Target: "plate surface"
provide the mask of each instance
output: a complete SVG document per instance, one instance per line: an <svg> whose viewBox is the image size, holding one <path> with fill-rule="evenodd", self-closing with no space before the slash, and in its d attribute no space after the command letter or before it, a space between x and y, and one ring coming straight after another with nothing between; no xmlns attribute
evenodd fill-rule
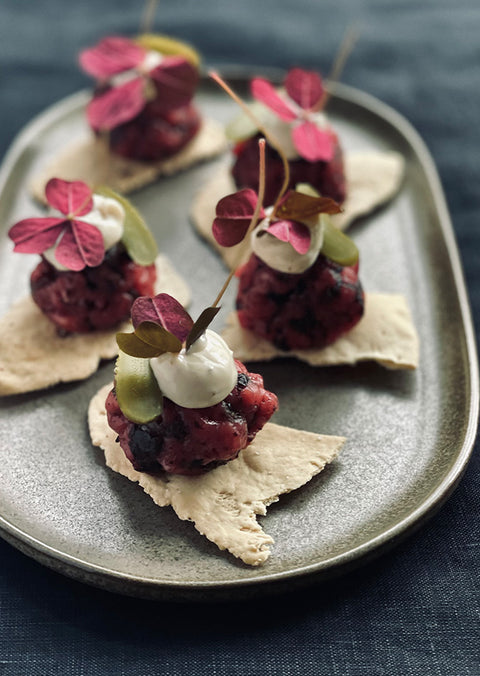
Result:
<svg viewBox="0 0 480 676"><path fill-rule="evenodd" d="M421 340L421 365L417 372L391 372L375 365L314 369L292 360L249 366L263 374L267 386L278 394L281 403L275 422L324 434L345 435L348 441L338 460L302 489L281 498L260 521L275 540L270 560L262 568L249 568L199 535L191 523L181 522L170 508L158 509L139 487L105 468L101 452L90 445L86 422L87 403L96 391L112 379L113 365L106 362L89 381L61 386L42 392L0 400L0 528L2 536L25 553L60 572L89 583L131 595L188 600L233 598L285 589L338 574L379 553L419 525L449 496L466 466L475 438L478 410L478 382L475 346L461 269L445 201L432 160L419 137L402 117L372 97L339 85L329 103L329 113L345 150L397 150L407 159L406 179L398 196L390 204L353 226L350 232L361 250L361 277L365 290L405 294L409 302ZM5 233L12 222L42 211L28 195L28 185L41 167L69 141L88 134L82 112L88 94L82 92L51 107L28 125L12 146L0 173L0 208L2 235L0 254L0 317L14 300L28 292L28 277L37 257L13 254ZM194 289L193 316L213 300L227 274L218 257L195 234L188 220L189 205L195 193L226 156L136 192L130 197L148 221L161 247ZM205 114L225 122L238 112L235 105L212 83L204 82L197 101ZM215 325L219 328L234 300L232 285ZM245 93L245 79L233 77L229 80L240 93Z"/></svg>

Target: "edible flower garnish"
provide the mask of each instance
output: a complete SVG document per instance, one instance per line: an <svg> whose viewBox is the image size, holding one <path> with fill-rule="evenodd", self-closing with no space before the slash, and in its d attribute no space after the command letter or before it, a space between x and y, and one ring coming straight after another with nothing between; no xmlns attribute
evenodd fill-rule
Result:
<svg viewBox="0 0 480 676"><path fill-rule="evenodd" d="M324 89L321 77L317 73L299 68L292 68L288 72L284 81L285 91L277 91L273 85L266 79L258 77L251 80L251 92L254 98L262 103L275 113L280 119L291 124L292 141L299 155L310 162L321 161L330 161L334 154L334 136L330 129L319 126L315 116L322 108L324 97Z"/></svg>
<svg viewBox="0 0 480 676"><path fill-rule="evenodd" d="M298 254L305 254L309 250L311 238L310 224L315 217L321 214L335 214L340 212L341 208L334 200L301 192L304 186L299 186L300 190L290 190L277 204L268 216L269 224L259 235L267 233L284 242L288 242ZM221 246L233 246L241 242L247 233L242 218L238 218L238 205L247 203L244 193L248 193L248 203L252 204L256 202L258 198L254 190L248 189L224 197L217 205L217 214L212 231L214 237ZM326 222L330 238L336 238L336 232L344 243L344 238L351 242L348 238ZM344 265L344 263L334 257L331 259ZM260 218L265 218L265 213L262 209ZM354 258L358 256L357 251ZM325 255L329 256L322 250Z"/></svg>
<svg viewBox="0 0 480 676"><path fill-rule="evenodd" d="M285 173L283 185L275 202L268 214L269 224L259 235L263 236L267 233L284 242L289 242L296 252L303 255L308 252L311 240L310 227L314 225L315 217L325 214L330 215L340 213L342 209L333 199L320 196L309 184L299 184L296 189L286 192L289 181L289 164L281 148L277 146L277 150L283 162ZM222 198L217 205L212 233L216 241L223 247L234 246L244 240L250 228L245 229L245 219L251 211L254 204L260 205L259 214L266 216L262 206L265 181L264 157L259 174L259 196L251 189L244 189ZM327 217L324 221L324 237L321 253L341 265L353 265L358 259L358 249L351 239L333 226ZM255 114L245 103L223 80L216 72L210 72L211 77L231 96L271 142L269 133ZM310 95L305 91L305 101L311 100L317 93ZM301 98L300 93L296 92L297 98Z"/></svg>
<svg viewBox="0 0 480 676"><path fill-rule="evenodd" d="M119 36L111 36L101 40L95 47L82 51L79 57L80 64L83 69L98 80L100 87L107 87L104 92L100 91L87 105L87 118L92 128L97 131L109 131L120 125L133 119L142 111L149 102L155 100L155 106L159 113L164 113L172 109L188 104L198 83L198 71L187 58L177 55L160 55L157 51L158 59L150 60L149 55L152 51L138 42Z"/></svg>
<svg viewBox="0 0 480 676"><path fill-rule="evenodd" d="M326 122L319 114L326 107L333 85L339 78L344 66L357 38L357 31L355 27L350 27L345 34L328 77L329 89L324 88L322 78L317 73L299 68L291 68L284 79L284 89L277 90L266 78L256 77L251 82L251 93L256 100L248 107L241 105L246 115L233 119L226 127L227 136L235 141L242 141L251 137L259 131L268 139L270 144L278 151L278 142L274 143L274 137L270 138L265 128L271 125L271 121L266 118L265 113L273 112L279 119L290 125L292 142L299 155L308 161L329 161L333 158L335 150L334 134L330 130ZM257 117L254 121L251 112Z"/></svg>
<svg viewBox="0 0 480 676"><path fill-rule="evenodd" d="M45 186L45 197L48 204L64 216L50 216L24 219L12 226L8 234L15 244L14 251L19 253L42 254L55 245L55 259L67 269L78 272L87 267L95 267L101 264L105 255L105 248L103 236L97 225L88 222L88 214L94 207L93 195L99 195L115 200L122 206L125 216L121 240L131 259L140 265L147 266L153 263L157 254L156 242L140 214L125 198L108 187L100 186L94 190L82 181L67 181L57 178L51 178ZM78 218L87 215L87 220Z"/></svg>
<svg viewBox="0 0 480 676"><path fill-rule="evenodd" d="M218 243L222 246L229 247L237 244L244 239L251 222L258 201L258 197L255 191L251 189L244 189L223 198L217 203L216 210L216 217L213 222L212 229L213 234ZM262 206L259 213L259 218L264 218L265 214Z"/></svg>
<svg viewBox="0 0 480 676"><path fill-rule="evenodd" d="M131 313L134 333L117 333L117 343L122 351L131 356L141 358L152 358L168 352L179 353L194 324L193 320L180 303L170 295L163 293L152 298L142 297L135 300L132 306Z"/></svg>
<svg viewBox="0 0 480 676"><path fill-rule="evenodd" d="M46 200L50 206L60 211L63 216L56 216L24 219L13 226L8 234L15 244L14 251L22 253L43 253L57 243L55 254L56 260L65 267L75 271L83 270L86 266L93 267L100 265L104 257L104 242L100 229L79 218L92 210L93 205L92 190L84 183L80 181L69 182L55 177L48 181L45 190Z"/></svg>

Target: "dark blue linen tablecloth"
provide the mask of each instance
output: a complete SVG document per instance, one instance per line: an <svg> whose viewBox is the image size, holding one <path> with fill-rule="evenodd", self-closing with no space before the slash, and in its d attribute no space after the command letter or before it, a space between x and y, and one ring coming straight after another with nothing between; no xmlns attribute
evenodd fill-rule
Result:
<svg viewBox="0 0 480 676"><path fill-rule="evenodd" d="M419 531L379 559L339 579L291 595L223 605L182 605L133 599L90 588L50 571L0 540L0 676L31 676L195 674L338 676L422 675L469 676L479 675L480 606L478 576L480 567L479 506L479 457L477 448L460 486L438 514ZM296 64L327 72L347 24L358 23L360 39L341 80L382 99L403 114L422 135L435 160L446 193L463 263L478 335L480 311L480 40L480 6L477 0L359 0L277 0L224 2L209 0L162 1L157 13L156 28L195 43L209 65L228 63L286 67ZM81 2L2 0L0 7L0 156L23 125L47 106L91 83L76 67L77 51L107 34L136 32L143 3L124 0L85 0Z"/></svg>

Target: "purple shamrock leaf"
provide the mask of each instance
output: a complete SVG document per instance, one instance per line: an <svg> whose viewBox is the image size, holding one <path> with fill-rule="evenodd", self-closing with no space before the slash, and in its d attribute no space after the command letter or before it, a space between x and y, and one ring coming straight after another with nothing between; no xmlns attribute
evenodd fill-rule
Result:
<svg viewBox="0 0 480 676"><path fill-rule="evenodd" d="M244 189L223 198L218 202L216 209L216 215L212 227L212 232L215 239L221 246L228 247L236 245L243 240L247 232L254 214L258 199L256 192L251 189ZM264 218L265 214L263 208L260 210L259 219Z"/></svg>

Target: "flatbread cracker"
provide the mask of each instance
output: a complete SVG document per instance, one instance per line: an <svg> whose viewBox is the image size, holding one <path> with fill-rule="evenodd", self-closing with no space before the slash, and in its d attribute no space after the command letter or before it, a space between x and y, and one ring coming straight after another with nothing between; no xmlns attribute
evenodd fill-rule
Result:
<svg viewBox="0 0 480 676"><path fill-rule="evenodd" d="M365 313L360 321L353 329L330 345L322 349L281 351L269 342L242 328L239 323L237 313L231 313L227 319L227 324L222 335L237 359L247 362L256 361L267 361L283 357L294 357L306 362L313 366L352 365L362 361L374 361L387 368L411 370L417 368L419 360L419 340L405 299L402 295L388 294L365 294Z"/></svg>
<svg viewBox="0 0 480 676"><path fill-rule="evenodd" d="M101 360L114 358L119 353L115 334L120 330L128 330L130 326L129 322L112 330L70 335L64 338L58 336L54 325L40 310L29 295L15 303L0 321L0 396L12 395L38 390L64 382L86 379L96 371ZM156 260L158 278L157 285L157 293L162 292L170 293L184 305L189 304L190 292L186 283L177 273L168 259L161 255Z"/></svg>
<svg viewBox="0 0 480 676"><path fill-rule="evenodd" d="M299 488L306 483L336 457L345 441L343 437L325 436L268 423L257 435L253 443L241 452L238 458L201 476L195 477L172 475L161 478L134 470L116 441L117 435L108 425L105 407L105 399L112 385L106 385L90 401L88 417L92 443L104 450L107 466L131 480L138 483L158 506L171 505L180 519L192 521L199 532L213 542L222 550L227 550L247 564L254 566L261 565L268 559L273 538L263 531L256 519L256 515L265 515L267 507L278 500L280 495Z"/></svg>
<svg viewBox="0 0 480 676"><path fill-rule="evenodd" d="M403 179L405 161L402 156L395 152L351 152L345 154L345 171L348 196L343 206L343 212L332 217L332 223L342 230L347 229L355 219L370 213L392 198L399 189ZM242 245L226 248L219 245L212 236L212 224L215 217L215 206L222 197L237 191L228 167L222 166L197 194L194 199L190 215L193 224L199 233L218 251L229 268L238 264L239 250ZM247 249L243 261L250 254Z"/></svg>
<svg viewBox="0 0 480 676"><path fill-rule="evenodd" d="M81 180L93 187L100 184L106 184L121 193L126 194L150 184L161 176L169 176L184 170L200 162L213 158L227 149L227 142L222 125L216 121L208 118L203 121L201 129L191 142L177 154L165 160L149 163L131 160L109 153L105 144L93 137L69 146L61 153L32 181L31 192L38 201L45 204L45 185L50 178L57 177L66 180Z"/></svg>

